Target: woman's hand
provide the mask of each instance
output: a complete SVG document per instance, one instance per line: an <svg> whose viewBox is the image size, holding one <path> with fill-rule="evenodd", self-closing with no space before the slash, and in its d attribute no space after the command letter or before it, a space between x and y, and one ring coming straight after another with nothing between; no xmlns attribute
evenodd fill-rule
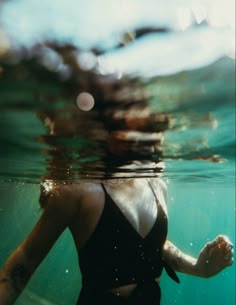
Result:
<svg viewBox="0 0 236 305"><path fill-rule="evenodd" d="M200 252L195 265L196 271L199 276L206 278L210 277L215 275L221 271L225 268L233 264L233 245L230 241L227 236L219 235L212 241L206 244Z"/></svg>

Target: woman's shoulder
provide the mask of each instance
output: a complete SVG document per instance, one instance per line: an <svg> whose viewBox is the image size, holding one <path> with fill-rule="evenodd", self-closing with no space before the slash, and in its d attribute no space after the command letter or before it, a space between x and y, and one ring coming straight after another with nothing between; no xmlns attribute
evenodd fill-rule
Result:
<svg viewBox="0 0 236 305"><path fill-rule="evenodd" d="M46 180L41 183L40 187L41 193L44 193L45 195L52 196L67 196L75 198L85 194L87 195L91 193L95 193L101 190L101 183L100 183L96 181L73 181L75 182L58 181Z"/></svg>
<svg viewBox="0 0 236 305"><path fill-rule="evenodd" d="M41 188L41 193L40 197L41 201L40 203L43 208L48 209L52 208L67 214L70 211L77 214L78 213L85 209L94 208L94 206L98 206L99 198L103 198L102 188L100 184L96 182L84 181L80 181L78 182L69 183L61 182L55 182L51 184L47 182L42 183Z"/></svg>
<svg viewBox="0 0 236 305"><path fill-rule="evenodd" d="M167 192L167 186L165 182L162 178L158 177L156 178L151 178L150 181L152 185L156 195L166 214L167 214L167 197L168 199Z"/></svg>
<svg viewBox="0 0 236 305"><path fill-rule="evenodd" d="M82 181L76 182L75 180L75 182L58 186L56 188L55 192L58 193L63 200L69 202L70 205L75 205L76 208L83 208L83 205L87 207L97 202L102 189L100 184L96 182L88 181Z"/></svg>

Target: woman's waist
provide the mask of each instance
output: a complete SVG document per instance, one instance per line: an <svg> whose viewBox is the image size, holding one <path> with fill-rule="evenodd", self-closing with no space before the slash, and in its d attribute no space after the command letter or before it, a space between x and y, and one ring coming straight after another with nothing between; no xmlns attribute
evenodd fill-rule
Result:
<svg viewBox="0 0 236 305"><path fill-rule="evenodd" d="M152 302L147 304L158 305L160 300L161 292L159 284L159 278L155 279L150 278L145 280L145 281L128 284L123 285L119 287L117 287L110 289L95 289L83 286L81 291L79 300L78 304L118 304L122 305L127 304L134 304L138 305L142 304L146 304L148 300L152 299Z"/></svg>
<svg viewBox="0 0 236 305"><path fill-rule="evenodd" d="M134 276L121 277L118 273L115 278L107 278L104 276L105 274L102 275L98 278L94 277L90 280L82 276L82 286L84 290L96 293L105 292L110 292L117 295L124 296L128 296L139 286L149 283L155 283L159 284L160 280L161 273L160 271L157 273L151 273L141 274Z"/></svg>
<svg viewBox="0 0 236 305"><path fill-rule="evenodd" d="M157 283L159 286L160 281L160 277L158 277L154 279L145 280L134 283L128 284L113 288L107 291L117 296L126 297L128 297L132 295L137 288L138 286L151 281Z"/></svg>

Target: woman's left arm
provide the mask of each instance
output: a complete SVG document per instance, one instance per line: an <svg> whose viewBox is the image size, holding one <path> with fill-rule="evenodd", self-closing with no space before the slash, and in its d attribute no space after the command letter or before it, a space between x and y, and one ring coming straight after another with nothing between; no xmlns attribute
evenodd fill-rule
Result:
<svg viewBox="0 0 236 305"><path fill-rule="evenodd" d="M227 236L219 235L213 240L205 245L200 252L197 259L184 253L180 250L173 244L169 241L165 242L163 251L164 259L175 271L180 272L191 275L200 277L207 278L211 277L217 274L227 267L233 265L233 245L230 241Z"/></svg>

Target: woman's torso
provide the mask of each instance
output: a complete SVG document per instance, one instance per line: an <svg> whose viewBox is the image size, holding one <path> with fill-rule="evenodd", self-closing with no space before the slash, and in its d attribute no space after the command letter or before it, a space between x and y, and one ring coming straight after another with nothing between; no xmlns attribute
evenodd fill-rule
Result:
<svg viewBox="0 0 236 305"><path fill-rule="evenodd" d="M80 265L82 273L86 274L85 278L94 278L96 279L96 269L99 275L98 263L103 268L100 271L101 276L97 276L102 281L104 278L104 287L106 287L106 277L111 286L113 291L123 295L129 295L136 286L139 278L139 274L132 275L132 262L133 264L133 270L139 269L143 274L153 264L154 273L158 278L162 267L160 262L161 256L162 245L166 236L166 219L163 220L163 224L159 224L164 217L165 203L163 186L160 181L155 188L156 194L154 194L154 186L150 187L151 182L144 179L136 179L123 182L116 181L112 182L107 181L102 184L90 184L84 185L85 191L80 201L81 206L78 218L70 227L80 258ZM149 266L147 262L141 268L142 262L139 258L142 254L143 250L147 252L159 251L159 256L152 253L141 259L150 260ZM114 279L117 275L105 271L114 269L123 274L123 278L117 284ZM120 228L120 238L116 231L116 227ZM140 255L132 256L134 252L140 252ZM117 251L111 250L118 247ZM130 269L130 273L124 270ZM92 270L90 275L88 269ZM159 261L160 266L157 265Z"/></svg>
<svg viewBox="0 0 236 305"><path fill-rule="evenodd" d="M78 206L72 222L69 227L73 237L79 256L83 258L82 253L87 251L96 238L96 234L99 235L99 227L103 226L102 222L104 218L104 212L108 211L108 213L113 213L112 210L109 212L106 201L110 199L110 205L114 205L115 211L119 214L120 222L127 223L125 228L131 232L128 238L131 240L135 238L142 243L157 224L156 222L157 218L165 216L166 206L165 186L160 179L150 180L138 178L140 179L125 180L123 181L118 180L104 181L103 184L99 183L84 182L77 185L75 184L71 185L71 191L78 195ZM122 295L129 295L135 288L137 284L135 282L113 288L113 291ZM103 234L106 241L109 242L109 224ZM115 223L116 219L111 219L111 223ZM96 258L96 249L93 257ZM113 256L110 252L109 256ZM92 256L90 260L92 261Z"/></svg>
<svg viewBox="0 0 236 305"><path fill-rule="evenodd" d="M157 208L156 199L146 179L142 179L140 178L121 183L117 183L103 182L104 186L107 192L117 206L122 212L127 220L138 233L140 236L145 237L151 229L155 222L157 217ZM71 224L70 229L72 234L78 251L84 247L96 228L104 209L105 201L105 194L101 183L85 183L82 189L83 194L79 204L78 217L76 217L74 222ZM160 192L165 192L163 182L161 182L159 191L156 188L158 199L162 207L166 211L165 195ZM81 193L81 185L78 185L79 191Z"/></svg>

